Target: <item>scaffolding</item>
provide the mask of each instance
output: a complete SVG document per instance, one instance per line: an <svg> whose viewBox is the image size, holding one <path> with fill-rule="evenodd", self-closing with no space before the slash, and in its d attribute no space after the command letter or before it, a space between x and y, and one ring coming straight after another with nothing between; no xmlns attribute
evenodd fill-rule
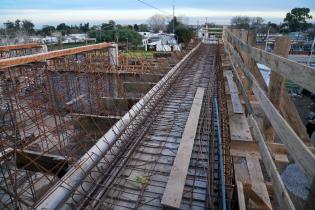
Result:
<svg viewBox="0 0 315 210"><path fill-rule="evenodd" d="M24 55L0 60L0 100L1 104L0 117L0 156L1 160L0 181L0 209L27 209L34 208L35 204L60 178L64 176L71 166L97 142L103 135L109 129L149 90L184 56L182 52L167 58L160 58L140 56L131 56L118 55L117 45L113 43L104 43L76 48L31 54L38 52L33 50ZM36 46L30 46L26 49L32 49Z"/></svg>

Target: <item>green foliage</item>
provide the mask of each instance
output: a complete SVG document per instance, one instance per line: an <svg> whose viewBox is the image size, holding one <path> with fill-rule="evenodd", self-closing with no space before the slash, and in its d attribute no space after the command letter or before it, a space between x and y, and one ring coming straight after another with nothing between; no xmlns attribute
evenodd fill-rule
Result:
<svg viewBox="0 0 315 210"><path fill-rule="evenodd" d="M152 58L154 57L154 53L152 51L136 50L129 50L129 51L124 53L125 56L129 58L144 58L149 59L147 58Z"/></svg>
<svg viewBox="0 0 315 210"><path fill-rule="evenodd" d="M286 28L287 26L288 31L292 32L299 31L304 31L312 26L312 24L308 23L307 20L312 19L312 16L308 13L310 13L310 9L308 8L295 8L290 11L292 12L287 13L285 18L284 19L284 23L283 28Z"/></svg>
<svg viewBox="0 0 315 210"><path fill-rule="evenodd" d="M139 27L139 31L144 32L149 32L149 30L148 25L144 24L140 24Z"/></svg>
<svg viewBox="0 0 315 210"><path fill-rule="evenodd" d="M35 32L34 27L34 25L31 21L27 20L23 20L22 23L22 30L26 32L28 34L33 34Z"/></svg>
<svg viewBox="0 0 315 210"><path fill-rule="evenodd" d="M34 25L31 21L27 20L25 20L21 21L17 19L15 22L8 21L4 23L3 22L7 35L14 37L17 32L21 32L25 33L29 35L35 34Z"/></svg>
<svg viewBox="0 0 315 210"><path fill-rule="evenodd" d="M126 42L128 39L129 44L136 46L140 44L142 40L140 35L136 32L128 27L123 27L121 28L109 30L93 30L88 33L89 37L98 39L97 40L97 42Z"/></svg>
<svg viewBox="0 0 315 210"><path fill-rule="evenodd" d="M168 23L167 28L167 33L173 33L173 25L174 23L174 28L175 30L181 27L183 27L183 24L176 18L178 17L173 17L175 18L171 18L173 19Z"/></svg>
<svg viewBox="0 0 315 210"><path fill-rule="evenodd" d="M193 31L188 28L183 26L184 27L180 27L175 30L175 33L178 39L179 44L180 43L185 43L183 44L187 45L191 39L193 35Z"/></svg>
<svg viewBox="0 0 315 210"><path fill-rule="evenodd" d="M82 33L87 33L88 32L90 28L89 27L89 23L83 23L85 24L80 23L79 27L80 31L84 32Z"/></svg>
<svg viewBox="0 0 315 210"><path fill-rule="evenodd" d="M142 176L137 176L134 178L134 182L141 184L143 187L148 185L149 183L148 179L146 177Z"/></svg>
<svg viewBox="0 0 315 210"><path fill-rule="evenodd" d="M169 33L173 33L173 24L175 29L175 34L177 38L179 43L181 43L188 44L191 39L193 35L193 31L190 29L185 25L179 21L177 17L175 17L168 23L167 28L167 32Z"/></svg>
<svg viewBox="0 0 315 210"><path fill-rule="evenodd" d="M70 29L70 26L69 26L64 23L60 23L62 24L57 25L56 29L59 31L64 31Z"/></svg>
<svg viewBox="0 0 315 210"><path fill-rule="evenodd" d="M51 36L52 32L54 32L56 30L54 26L45 25L45 27L44 25L40 33L40 34L44 36Z"/></svg>
<svg viewBox="0 0 315 210"><path fill-rule="evenodd" d="M250 17L246 16L236 16L232 18L231 21L231 25L237 28L248 29L250 26Z"/></svg>
<svg viewBox="0 0 315 210"><path fill-rule="evenodd" d="M276 24L269 21L267 24L268 29L270 30L269 33L271 34L278 33L280 28L279 29L279 25Z"/></svg>

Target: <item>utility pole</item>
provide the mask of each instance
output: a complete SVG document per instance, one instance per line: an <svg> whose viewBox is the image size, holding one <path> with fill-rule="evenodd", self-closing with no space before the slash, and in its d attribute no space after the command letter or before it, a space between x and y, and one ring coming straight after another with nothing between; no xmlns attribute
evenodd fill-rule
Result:
<svg viewBox="0 0 315 210"><path fill-rule="evenodd" d="M175 34L175 0L173 0L173 34Z"/></svg>

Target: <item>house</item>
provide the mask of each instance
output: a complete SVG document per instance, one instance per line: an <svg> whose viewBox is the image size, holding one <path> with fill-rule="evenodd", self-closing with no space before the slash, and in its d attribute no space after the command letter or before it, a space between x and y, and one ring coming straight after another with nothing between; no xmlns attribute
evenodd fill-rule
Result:
<svg viewBox="0 0 315 210"><path fill-rule="evenodd" d="M88 38L87 34L68 34L70 35L66 35L63 39L62 43L66 44L67 43L79 43L86 42Z"/></svg>
<svg viewBox="0 0 315 210"><path fill-rule="evenodd" d="M42 43L49 44L57 44L58 42L58 38L53 36L47 36L44 38L42 38Z"/></svg>
<svg viewBox="0 0 315 210"><path fill-rule="evenodd" d="M179 51L181 50L181 46L178 44L176 39L175 34L169 34L161 32L160 33L140 32L139 33L142 37L142 42L145 49L145 51L160 51L164 52Z"/></svg>

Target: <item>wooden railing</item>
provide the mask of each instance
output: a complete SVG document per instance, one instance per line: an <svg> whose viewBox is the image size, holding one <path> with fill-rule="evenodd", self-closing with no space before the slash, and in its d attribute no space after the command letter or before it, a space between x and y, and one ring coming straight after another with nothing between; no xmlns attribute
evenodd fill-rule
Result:
<svg viewBox="0 0 315 210"><path fill-rule="evenodd" d="M275 163L271 149L266 139L266 131L258 125L253 113L253 108L251 104L249 95L253 92L256 99L275 132L281 140L288 153L293 159L296 164L302 169L313 187L315 184L315 156L311 150L314 150L301 138L303 131L299 131L302 129L296 129L296 125L290 121L290 117L283 115L280 107L269 98L272 94L265 83L261 81L262 76L254 70L257 66L256 62L267 66L277 73L279 78L288 79L315 94L315 69L295 62L282 57L259 49L251 46L243 41L229 29L225 28L223 37L224 47L232 66L233 74L246 106L248 115L249 123L253 129L253 134L259 147L262 159L268 173L271 178L274 194L281 208L279 209L296 209L285 187ZM287 104L282 105L287 110L289 106L294 106L284 87L278 97L286 96ZM310 194L315 193L314 187L310 190ZM290 107L293 111L297 113L294 107ZM243 58L252 59L251 62ZM246 77L243 80L242 76Z"/></svg>

